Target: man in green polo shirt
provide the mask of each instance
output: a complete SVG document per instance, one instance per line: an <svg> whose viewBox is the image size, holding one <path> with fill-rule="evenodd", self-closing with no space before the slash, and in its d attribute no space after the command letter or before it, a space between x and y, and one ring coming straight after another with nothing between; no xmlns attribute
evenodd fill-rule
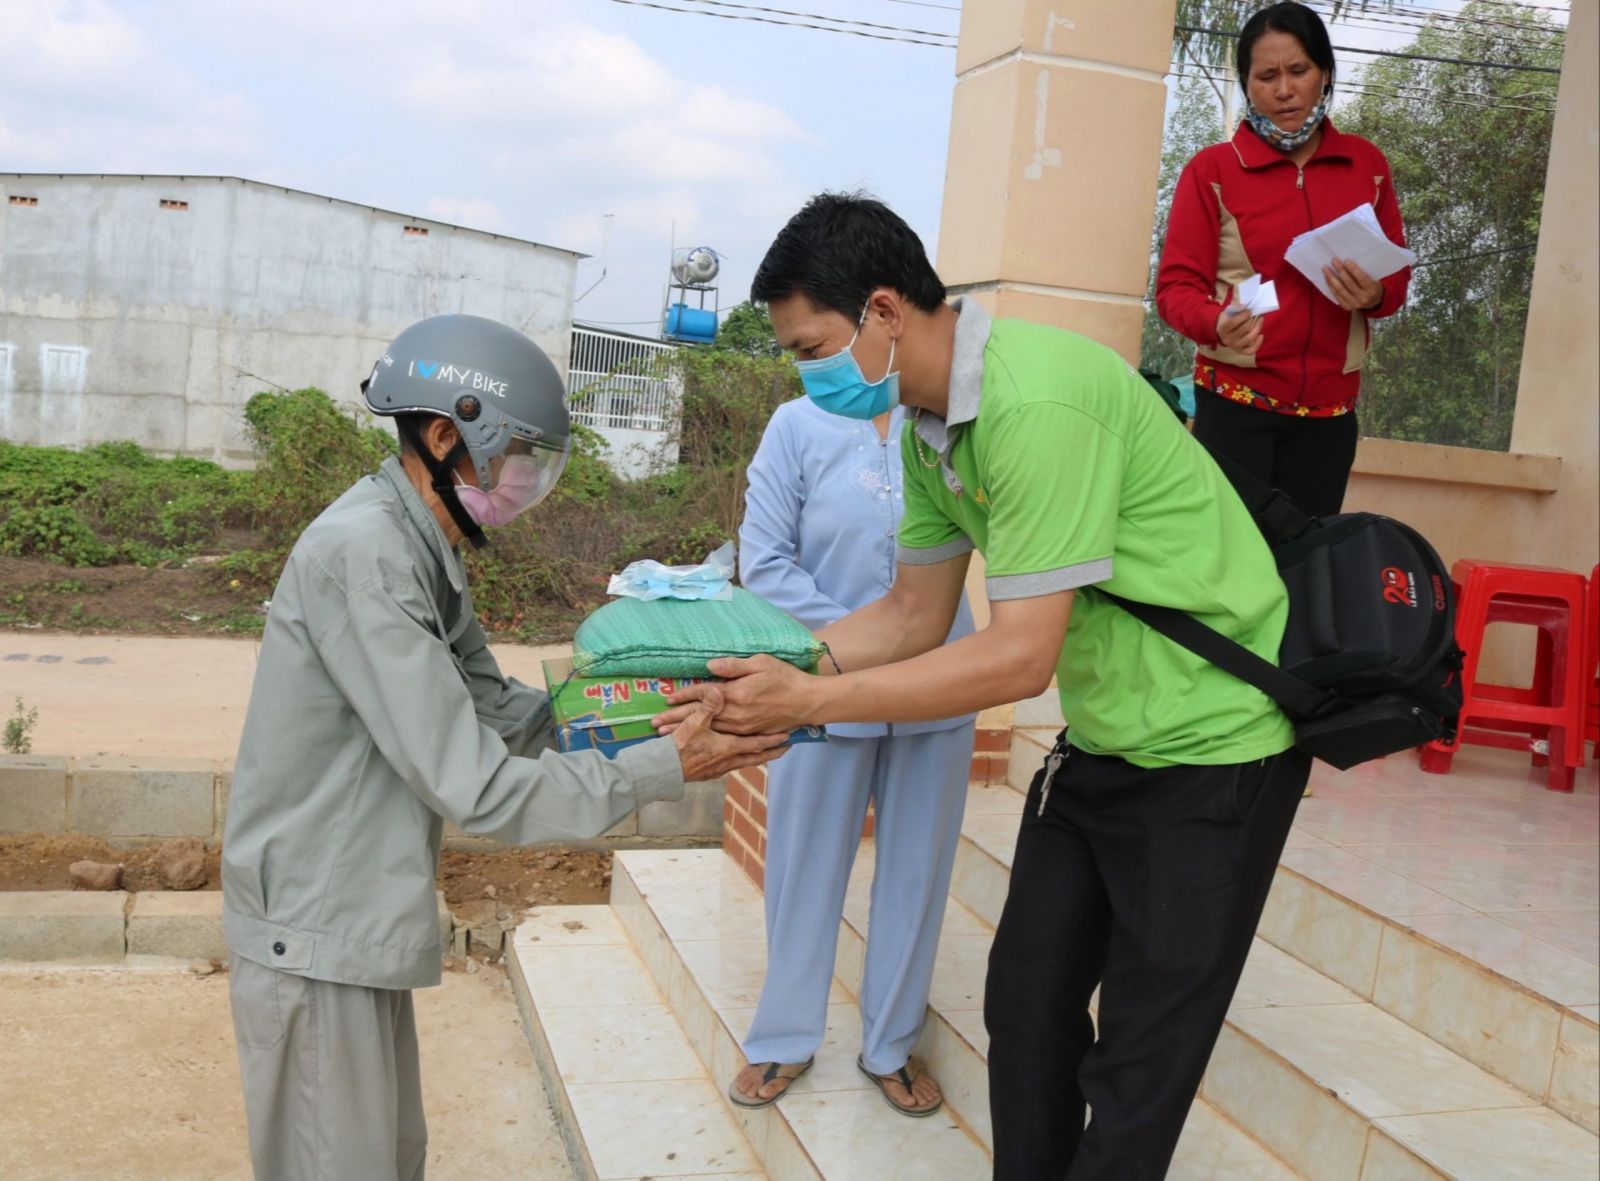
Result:
<svg viewBox="0 0 1600 1181"><path fill-rule="evenodd" d="M764 657L712 665L729 682L718 727L743 734L866 718L909 722L976 710L1040 694L1056 675L1067 729L1032 782L1021 819L1009 894L991 953L985 1000L996 1179L1129 1181L1163 1177L1241 971L1310 766L1284 717L1267 697L1145 627L1099 592L1187 610L1264 657L1275 660L1288 610L1268 547L1224 476L1144 381L1113 351L1070 332L991 316L969 298L949 303L916 235L883 204L857 195L821 194L780 232L757 272L751 298L767 303L779 342L795 356L808 394L827 410L863 418L902 402L916 417L904 437L905 495L896 580L888 595L820 632L837 662L811 678ZM978 634L944 646L973 548L984 554L992 622ZM1087 1005L1099 986L1099 1037Z"/></svg>

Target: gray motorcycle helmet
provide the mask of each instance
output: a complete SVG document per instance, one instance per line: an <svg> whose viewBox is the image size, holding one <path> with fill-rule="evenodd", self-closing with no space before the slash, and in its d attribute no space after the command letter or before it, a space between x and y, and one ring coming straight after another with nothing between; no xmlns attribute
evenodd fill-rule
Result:
<svg viewBox="0 0 1600 1181"><path fill-rule="evenodd" d="M477 545L485 544L479 524L461 506L452 476L462 454L471 458L481 492L492 492L492 461L502 456L521 456L521 472L536 471L537 484L520 508L529 508L552 489L564 468L570 445L570 427L562 378L548 356L522 333L492 320L462 313L428 317L406 329L392 342L361 387L366 405L373 413L386 416L421 413L449 417L461 435L461 444L442 460L430 456L417 438L412 442L434 477L434 488L465 535Z"/></svg>

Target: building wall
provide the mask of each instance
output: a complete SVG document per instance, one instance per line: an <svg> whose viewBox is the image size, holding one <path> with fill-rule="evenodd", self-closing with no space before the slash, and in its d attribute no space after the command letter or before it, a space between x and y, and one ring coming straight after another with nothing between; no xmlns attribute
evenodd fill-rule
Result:
<svg viewBox="0 0 1600 1181"><path fill-rule="evenodd" d="M250 396L264 389L318 386L354 409L359 385L385 344L404 326L429 314L469 311L517 326L548 351L564 373L568 361L576 255L560 250L232 178L115 177L0 174L0 436L21 443L78 447L129 438L152 450L243 462L251 456L241 411ZM37 198L37 204L13 204L11 197ZM162 202L187 202L186 209L164 208Z"/></svg>

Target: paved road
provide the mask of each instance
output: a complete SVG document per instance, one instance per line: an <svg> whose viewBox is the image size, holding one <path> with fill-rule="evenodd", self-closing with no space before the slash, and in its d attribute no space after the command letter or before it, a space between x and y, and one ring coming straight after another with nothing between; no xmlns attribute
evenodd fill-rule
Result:
<svg viewBox="0 0 1600 1181"><path fill-rule="evenodd" d="M0 721L11 716L17 696L39 712L32 738L34 753L86 757L97 755L233 759L244 719L259 646L254 640L71 635L17 631L0 633ZM529 684L544 687L540 659L569 654L569 645L541 647L497 645L494 650L505 672Z"/></svg>

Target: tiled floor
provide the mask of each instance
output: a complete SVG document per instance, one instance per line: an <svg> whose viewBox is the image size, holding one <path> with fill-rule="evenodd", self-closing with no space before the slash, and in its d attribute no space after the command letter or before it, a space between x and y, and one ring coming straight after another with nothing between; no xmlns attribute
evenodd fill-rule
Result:
<svg viewBox="0 0 1600 1181"><path fill-rule="evenodd" d="M1574 794L1552 793L1524 755L1487 748L1466 746L1456 757L1449 775L1426 775L1409 752L1344 773L1316 764L1312 797L1302 801L1296 831L1318 838L1326 847L1291 847L1282 863L1386 918L1394 920L1549 999L1581 1012L1600 1003L1600 779L1593 764L1578 773Z"/></svg>
<svg viewBox="0 0 1600 1181"><path fill-rule="evenodd" d="M1449 775L1425 774L1410 751L1342 773L1322 763L1314 764L1311 796L1302 802L1281 863L1383 919L1392 920L1591 1020L1600 1004L1600 774L1594 762L1577 772L1574 793L1549 792L1544 772L1518 753L1468 745L1455 756ZM968 839L1009 868L1016 826L997 815L974 816L969 802ZM1054 739L1050 721L1020 733L1028 739L1021 757L1013 753L1012 784L1026 784L1030 755ZM1022 716L1049 712L1034 702ZM984 813L1001 813L999 804L988 804Z"/></svg>

